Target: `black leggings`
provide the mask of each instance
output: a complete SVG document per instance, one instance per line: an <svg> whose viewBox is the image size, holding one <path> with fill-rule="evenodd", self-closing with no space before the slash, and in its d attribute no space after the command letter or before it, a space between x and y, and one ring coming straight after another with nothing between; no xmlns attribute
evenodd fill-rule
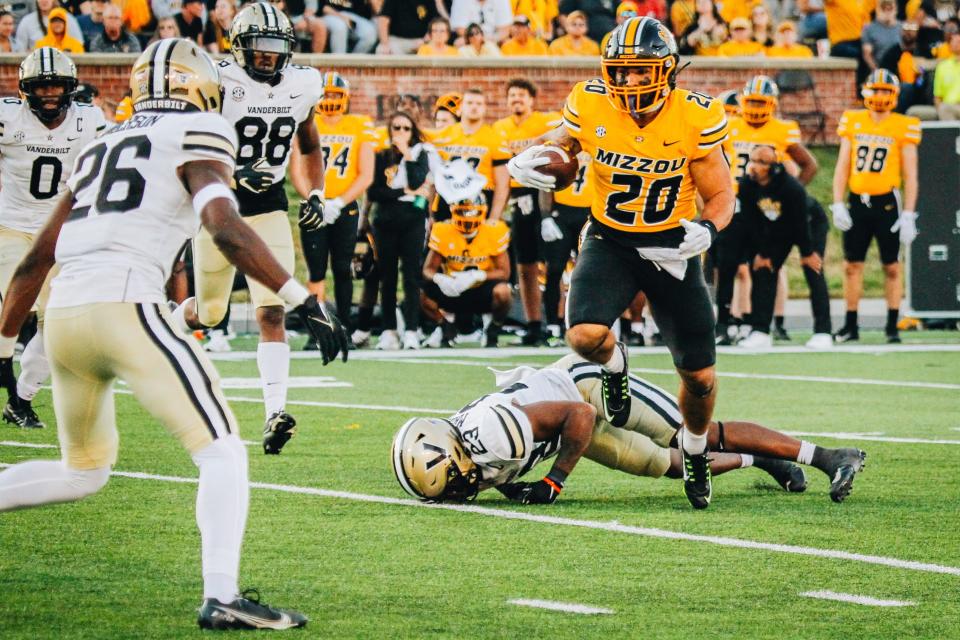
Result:
<svg viewBox="0 0 960 640"><path fill-rule="evenodd" d="M402 309L406 330L416 330L419 322L420 294L419 284L425 237L425 213L408 202L399 201L389 204L381 204L373 225L378 254L378 267L381 279L381 306L384 330L393 330L397 328L396 312L397 302L398 267L402 260L404 298Z"/></svg>
<svg viewBox="0 0 960 640"><path fill-rule="evenodd" d="M328 262L332 271L334 280L334 297L337 315L345 326L349 323L353 293L353 281L352 262L357 238L358 224L358 209L354 202L344 208L339 218L332 224L315 231L301 231L301 241L309 273L310 281L316 283L325 281Z"/></svg>

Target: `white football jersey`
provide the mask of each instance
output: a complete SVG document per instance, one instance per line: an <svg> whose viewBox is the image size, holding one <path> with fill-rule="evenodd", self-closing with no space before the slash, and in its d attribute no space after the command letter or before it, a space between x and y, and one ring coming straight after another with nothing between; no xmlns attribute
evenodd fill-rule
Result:
<svg viewBox="0 0 960 640"><path fill-rule="evenodd" d="M548 441L535 442L529 420L519 406L545 401L584 401L567 369L543 369L532 374L498 392L484 396L466 406L450 419L457 430L465 447L481 474L480 485L481 490L507 483L525 474L541 461L556 455L560 445L560 435Z"/></svg>
<svg viewBox="0 0 960 640"><path fill-rule="evenodd" d="M26 101L16 98L2 98L0 102L0 226L33 234L40 229L55 206L56 198L64 189L79 151L105 129L106 121L100 108L92 105L73 103L69 108L63 122L54 129L48 129L30 109Z"/></svg>
<svg viewBox="0 0 960 640"><path fill-rule="evenodd" d="M287 209L287 201L283 186L293 138L300 123L311 119L314 107L324 92L320 73L314 68L290 64L282 71L280 81L274 85L254 80L233 60L225 59L218 63L223 94L223 116L234 126L238 140L237 165L251 165L263 158L266 169L273 175L274 187L262 194L254 194L242 188L237 190L242 215L250 215Z"/></svg>
<svg viewBox="0 0 960 640"><path fill-rule="evenodd" d="M133 115L129 120L112 126L80 152L68 184L75 198L74 207L60 233L56 249L56 260L61 270L52 282L49 308L64 307L101 302L161 303L166 299L163 290L178 252L199 230L199 215L194 212L191 196L178 175L178 168L190 161L213 160L225 163L233 172L237 141L235 132L228 122L217 113L144 111Z"/></svg>

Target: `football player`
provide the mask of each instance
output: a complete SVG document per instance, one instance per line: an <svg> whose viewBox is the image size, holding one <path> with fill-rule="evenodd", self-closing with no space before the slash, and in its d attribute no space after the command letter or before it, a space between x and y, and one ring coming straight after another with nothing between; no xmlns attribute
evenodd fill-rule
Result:
<svg viewBox="0 0 960 640"><path fill-rule="evenodd" d="M918 160L917 149L921 139L920 123L917 118L891 112L897 103L900 87L897 76L882 68L870 73L862 87L865 110L845 111L838 126L840 148L833 183L833 202L831 209L835 226L842 231L845 262L844 291L847 311L844 326L834 335L837 343L859 340L858 307L862 292L864 261L872 239L876 238L884 273L886 299L888 310L885 331L888 343L899 343L898 318L903 289L899 258L900 243L909 247L917 235L916 212L918 188L917 174ZM844 195L849 187L848 205L844 203ZM899 192L903 185L903 198Z"/></svg>
<svg viewBox="0 0 960 640"><path fill-rule="evenodd" d="M308 231L336 221L339 211L324 208L324 166L313 111L323 92L320 74L315 69L289 64L291 49L296 40L288 18L268 2L259 2L245 6L235 17L230 33L232 59L221 60L218 65L224 97L223 114L234 126L239 140L235 186L241 214L286 269L293 272L295 261L293 238L287 216L288 203L285 191L285 176L294 135L299 143L309 195L300 205L300 227ZM264 453L276 455L295 433L296 421L285 409L290 352L286 339L283 300L258 282L247 279L260 330L257 362L262 384L266 419L263 434ZM186 330L216 326L226 314L236 268L218 250L209 234L201 230L194 242L194 268L197 296L182 303L174 315ZM349 309L340 309L340 315L349 315Z"/></svg>
<svg viewBox="0 0 960 640"><path fill-rule="evenodd" d="M511 226L514 256L517 263L521 298L527 320L526 332L520 344L530 346L541 346L545 344L542 328L542 295L539 282L540 266L544 259L541 243L541 216L538 190L510 181ZM506 88L506 99L511 115L495 122L493 128L504 136L511 154L516 155L532 144L534 140L561 124L561 115L557 112L543 112L533 110L538 88L527 79L515 78L509 81Z"/></svg>
<svg viewBox="0 0 960 640"><path fill-rule="evenodd" d="M249 497L246 452L233 415L222 394L216 369L196 342L179 334L167 309L163 290L176 255L202 224L227 259L293 307L322 344L325 363L341 352L346 357L346 336L340 324L278 262L264 242L238 215L237 198L229 186L235 165L237 133L220 114L221 95L216 65L194 42L182 39L163 39L150 46L135 62L130 81L135 114L82 148L62 196L13 276L0 318L0 356L9 357L18 331L55 261L61 269L52 281L46 323L62 459L26 461L0 472L0 511L82 499L104 488L119 450L112 390L118 377L127 383L140 403L188 450L199 469L197 520L201 535L204 596L197 621L202 628L233 629L302 627L308 620L298 612L278 610L238 594L237 578Z"/></svg>
<svg viewBox="0 0 960 640"><path fill-rule="evenodd" d="M601 367L572 354L539 371L526 366L498 374L499 391L479 398L448 419L413 418L403 426L393 440L392 457L394 472L403 489L416 498L440 502L460 502L471 499L480 491L494 487L511 500L529 504L553 503L560 494L580 457L636 476L682 478L682 458L676 446L682 418L676 400L663 390L638 377L630 375L631 411L620 428L603 419ZM849 495L856 475L863 467L866 454L858 449L825 449L749 422L714 422L709 423L710 465L714 474L755 465L768 473L788 492L803 492L806 488L806 474L791 460L818 468L830 477L830 498L839 503ZM537 482L517 482L539 462L557 456L547 476Z"/></svg>
<svg viewBox="0 0 960 640"><path fill-rule="evenodd" d="M595 181L590 222L572 278L567 305L567 340L578 354L602 366L604 381L604 417L615 425L623 423L630 411L626 346L616 341L611 326L640 291L644 292L682 381L678 401L685 421L680 440L684 461L684 487L694 508L707 508L712 497L706 433L716 399L714 313L699 260L731 218L735 201L727 162L720 146L727 135L727 120L721 103L698 92L675 89L679 60L675 38L663 24L652 18L634 16L615 29L601 59L602 78L576 84L567 99L563 113L565 126L543 138L575 157L582 149L590 154ZM557 180L537 170L550 159L536 156L545 148L536 144L509 162L509 173L522 185L553 191ZM697 222L696 193L705 203Z"/></svg>
<svg viewBox="0 0 960 640"><path fill-rule="evenodd" d="M325 281L328 262L333 273L336 308L340 316L349 314L353 293L353 274L351 265L357 238L360 198L373 181L374 151L377 141L372 119L368 116L348 114L350 91L348 82L338 72L326 72L322 77L324 94L318 103L315 119L325 166L324 189L327 198L324 209L328 224L316 230L302 230L301 242L309 273L309 288L321 301L325 299ZM306 197L311 187L309 177L305 175L298 144L294 142L291 163L291 181L301 195ZM316 344L308 343L307 350L315 350Z"/></svg>
<svg viewBox="0 0 960 640"><path fill-rule="evenodd" d="M437 98L434 107L434 125L437 131L443 130L460 122L460 118L462 98L461 93L452 92L443 95Z"/></svg>
<svg viewBox="0 0 960 640"><path fill-rule="evenodd" d="M69 56L52 47L43 47L32 52L20 63L19 87L22 98L0 98L0 198L0 299L4 299L15 267L26 252L49 215L53 201L65 188L79 150L107 126L101 108L73 101L78 84L76 68ZM33 409L31 402L49 375L49 365L44 351L43 328L43 310L49 293L46 284L39 295L37 307L38 331L27 344L21 359L21 377L14 381L12 360L0 360L0 381L7 390L9 399L2 412L3 420L23 428L40 428L44 426Z"/></svg>

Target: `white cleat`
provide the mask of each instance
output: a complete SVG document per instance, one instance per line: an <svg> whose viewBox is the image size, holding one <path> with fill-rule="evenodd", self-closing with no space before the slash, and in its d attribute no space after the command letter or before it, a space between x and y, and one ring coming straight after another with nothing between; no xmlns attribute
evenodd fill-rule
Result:
<svg viewBox="0 0 960 640"><path fill-rule="evenodd" d="M377 346L377 350L388 350L386 351L400 350L401 346L397 332L394 330L386 330L381 333Z"/></svg>
<svg viewBox="0 0 960 640"><path fill-rule="evenodd" d="M439 325L421 345L425 348L441 348L443 337L442 329Z"/></svg>
<svg viewBox="0 0 960 640"><path fill-rule="evenodd" d="M208 342L204 346L205 351L215 353L224 353L232 351L232 348L228 339L223 330L210 330L208 337Z"/></svg>
<svg viewBox="0 0 960 640"><path fill-rule="evenodd" d="M815 333L805 344L806 348L814 350L828 350L833 348L834 344L832 335L829 333Z"/></svg>
<svg viewBox="0 0 960 640"><path fill-rule="evenodd" d="M402 348L405 350L420 350L420 342L418 332L414 330L404 331Z"/></svg>
<svg viewBox="0 0 960 640"><path fill-rule="evenodd" d="M772 337L769 333L765 333L758 331L752 331L749 335L736 344L738 348L747 349L768 349L772 348L773 342Z"/></svg>
<svg viewBox="0 0 960 640"><path fill-rule="evenodd" d="M361 348L369 345L370 337L370 332L356 329L351 336L351 341L356 348Z"/></svg>

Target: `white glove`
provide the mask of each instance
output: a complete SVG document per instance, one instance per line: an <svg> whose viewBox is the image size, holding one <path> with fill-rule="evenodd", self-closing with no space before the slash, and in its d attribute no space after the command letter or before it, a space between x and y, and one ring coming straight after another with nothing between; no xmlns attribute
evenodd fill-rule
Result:
<svg viewBox="0 0 960 640"><path fill-rule="evenodd" d="M704 222L694 222L687 219L681 219L680 224L685 230L685 234L683 240L678 248L679 257L685 260L701 254L707 250L712 243L714 235Z"/></svg>
<svg viewBox="0 0 960 640"><path fill-rule="evenodd" d="M546 147L543 145L533 145L511 159L507 165L511 177L522 185L528 187L542 190L553 191L556 185L556 178L536 171L537 167L549 164L550 160L546 158L536 158L535 155Z"/></svg>
<svg viewBox="0 0 960 640"><path fill-rule="evenodd" d="M462 293L455 279L447 274L438 273L433 276L433 281L444 295L448 297L457 297Z"/></svg>
<svg viewBox="0 0 960 640"><path fill-rule="evenodd" d="M834 226L841 231L845 232L852 228L853 222L848 210L845 204L838 202L834 202L830 207L832 214Z"/></svg>
<svg viewBox="0 0 960 640"><path fill-rule="evenodd" d="M901 243L905 245L910 245L914 240L918 234L916 226L917 212L909 210L904 210L899 215L897 220L891 227L891 232L897 232L899 229L899 238Z"/></svg>
<svg viewBox="0 0 960 640"><path fill-rule="evenodd" d="M458 272L454 274L453 278L460 294L472 288L481 282L485 281L487 277L486 272L478 269L471 269Z"/></svg>
<svg viewBox="0 0 960 640"><path fill-rule="evenodd" d="M337 197L332 199L326 200L324 207L324 212L323 217L325 225L333 225L340 216L345 204L340 197Z"/></svg>
<svg viewBox="0 0 960 640"><path fill-rule="evenodd" d="M541 224L541 235L544 242L552 242L560 240L564 237L563 232L552 217L547 217L542 219Z"/></svg>

